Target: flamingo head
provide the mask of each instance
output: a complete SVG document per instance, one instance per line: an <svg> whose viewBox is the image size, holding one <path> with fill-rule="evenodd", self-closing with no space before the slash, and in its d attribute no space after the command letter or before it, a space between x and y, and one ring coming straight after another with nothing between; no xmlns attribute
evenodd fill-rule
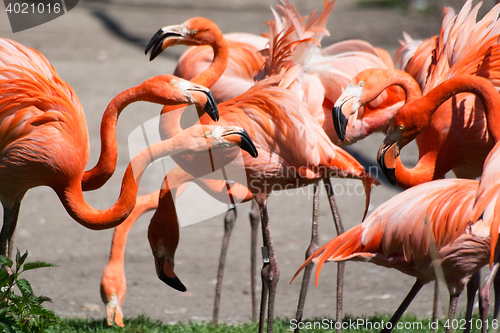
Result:
<svg viewBox="0 0 500 333"><path fill-rule="evenodd" d="M219 121L219 114L216 102L210 90L205 87L177 77L172 75L161 75L150 78L137 87L143 96L147 96L147 100L154 103L165 105L182 104L182 103L195 104L200 114L206 113L215 121Z"/></svg>
<svg viewBox="0 0 500 333"><path fill-rule="evenodd" d="M358 109L375 100L382 94L387 87L388 77L388 72L384 69L374 68L365 70L357 74L346 87L335 103L332 112L332 114L334 125L337 135L341 141L345 141L347 126L351 119L355 119L357 114Z"/></svg>
<svg viewBox="0 0 500 333"><path fill-rule="evenodd" d="M242 128L234 126L213 126L207 131L205 131L204 135L208 143L209 147L220 148L227 148L236 146L245 151L254 158L258 157L258 152L253 142L250 138L247 132ZM203 127L207 129L208 125Z"/></svg>
<svg viewBox="0 0 500 333"><path fill-rule="evenodd" d="M184 285L176 275L174 271L174 255L169 253L168 252L163 242L160 240L158 240L155 245L150 237L150 243L152 247L155 264L156 272L159 279L171 287L179 291L184 292L187 290Z"/></svg>
<svg viewBox="0 0 500 333"><path fill-rule="evenodd" d="M400 155L400 150L416 138L421 131L426 127L430 117L429 113L420 112L424 109L422 100L418 100L411 103L405 104L400 108L389 124L386 136L378 151L377 158L378 163L387 178L392 185L397 185L397 181L395 173L396 162Z"/></svg>
<svg viewBox="0 0 500 333"><path fill-rule="evenodd" d="M154 59L166 49L171 46L181 44L190 46L211 45L217 42L217 39L222 38L222 34L214 22L208 19L201 17L195 17L184 22L183 24L167 26L160 29L151 39L146 48L145 53L147 54L151 49L150 61Z"/></svg>
<svg viewBox="0 0 500 333"><path fill-rule="evenodd" d="M251 156L255 158L258 156L258 152L253 142L250 138L248 134L243 128L234 126L200 125L193 125L183 131L172 138L172 145L185 147L180 154L206 154L208 149L215 150L219 150L237 147L247 152ZM189 144L186 146L186 142Z"/></svg>

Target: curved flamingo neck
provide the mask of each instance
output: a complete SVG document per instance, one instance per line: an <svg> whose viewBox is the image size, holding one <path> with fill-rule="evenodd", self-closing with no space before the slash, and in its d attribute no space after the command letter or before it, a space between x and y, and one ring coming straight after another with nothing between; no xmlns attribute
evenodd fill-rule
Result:
<svg viewBox="0 0 500 333"><path fill-rule="evenodd" d="M132 211L136 203L136 198L141 177L147 166L157 159L182 152L189 148L189 143L186 143L186 136L180 136L166 141L162 141L152 145L138 154L129 164L124 175L120 192L119 197L113 206L105 210L99 210L92 207L86 202L82 192L82 186L81 179L76 178L68 181L63 180L58 184L52 184L52 187L59 197L63 205L71 217L76 221L89 229L98 230L116 227L127 218Z"/></svg>
<svg viewBox="0 0 500 333"><path fill-rule="evenodd" d="M159 125L160 139L165 140L171 138L178 134L182 131L181 122L181 117L185 107L165 106L162 109L160 117Z"/></svg>
<svg viewBox="0 0 500 333"><path fill-rule="evenodd" d="M440 105L453 96L460 93L471 93L481 100L483 104L489 132L495 143L500 140L500 109L500 95L490 81L482 77L470 75L461 75L445 81L425 95L421 100L427 106L423 110L430 118Z"/></svg>
<svg viewBox="0 0 500 333"><path fill-rule="evenodd" d="M143 195L137 198L136 204L132 212L126 220L118 226L115 229L113 236L110 254L109 265L113 265L123 267L126 243L128 235L135 222L145 213L150 210L157 208L158 204L159 190Z"/></svg>
<svg viewBox="0 0 500 333"><path fill-rule="evenodd" d="M400 157L397 158L395 162L395 174L397 181L397 186L401 188L406 189L419 184L431 181L435 179L441 178L445 174L437 176L435 168L436 166L436 154L432 153L428 153L419 159L415 167L411 168L407 168L402 162Z"/></svg>
<svg viewBox="0 0 500 333"><path fill-rule="evenodd" d="M202 85L208 88L212 87L219 79L223 74L228 66L229 56L229 51L227 43L221 31L218 28L214 27L209 30L212 32L215 41L209 44L212 48L214 53L214 57L212 62L210 66L204 71L193 78L191 82Z"/></svg>
<svg viewBox="0 0 500 333"><path fill-rule="evenodd" d="M190 80L192 82L210 88L219 80L227 68L229 59L229 49L226 41L221 31L215 26L208 29L212 33L214 42L199 45L208 45L212 47L214 54L213 61L207 69ZM160 135L163 140L173 137L181 132L182 128L180 125L180 121L184 108L180 108L177 106L164 106L161 112L160 127Z"/></svg>
<svg viewBox="0 0 500 333"><path fill-rule="evenodd" d="M387 70L387 75L388 73L386 84L384 90L394 85L399 86L404 90L405 96L405 103L410 103L421 98L422 94L420 87L417 82L412 76L405 72L400 70Z"/></svg>
<svg viewBox="0 0 500 333"><path fill-rule="evenodd" d="M493 85L488 80L481 77L468 75L461 75L445 81L430 91L420 99L416 100L410 104L405 104L405 112L418 110L422 119L427 123L435 111L445 102L454 95L461 93L471 93L481 100L483 104L489 132L495 142L500 141L500 114L497 108L500 107L500 96ZM416 167L410 169L405 167L400 158L396 158L396 178L400 187L407 188L428 181L443 177L447 171L451 170L452 166L445 167L441 165L440 170L436 170L436 159L439 152L427 153L420 159ZM432 158L423 158L428 155Z"/></svg>
<svg viewBox="0 0 500 333"><path fill-rule="evenodd" d="M100 128L101 144L101 152L97 164L90 170L84 172L82 180L82 187L83 191L88 191L97 189L103 186L113 174L116 167L118 150L117 145L116 130L119 114L130 104L142 100L147 101L149 98L147 94L143 93L139 87L133 87L119 94L110 102L103 115Z"/></svg>

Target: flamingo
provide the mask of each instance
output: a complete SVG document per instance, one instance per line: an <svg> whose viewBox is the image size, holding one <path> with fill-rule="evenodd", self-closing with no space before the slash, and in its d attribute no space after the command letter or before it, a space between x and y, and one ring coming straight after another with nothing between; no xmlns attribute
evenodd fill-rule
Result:
<svg viewBox="0 0 500 333"><path fill-rule="evenodd" d="M57 76L56 71L42 54L9 39L0 39L0 94L1 98L0 123L1 128L0 145L0 200L4 208L4 221L0 238L1 245L0 254L11 256L15 229L21 201L27 190L33 187L43 185L51 187L57 194L70 216L85 227L93 229L101 229L115 227L128 216L135 204L135 198L130 195L138 191L131 174L126 174L119 199L110 209L101 211L88 206L82 194L82 180L87 189L97 188L110 178L116 164L116 120L122 109L134 101L142 100L164 104L197 104L200 113L207 109L215 118L218 114L212 97L206 88L169 75L155 77L121 94L111 102L105 113L102 125L102 146L101 157L95 168L84 174L89 152L88 137L83 109L71 87Z"/></svg>
<svg viewBox="0 0 500 333"><path fill-rule="evenodd" d="M277 86L283 75L277 75L257 83L244 94L223 103L225 112L225 123L245 124L250 121L255 132L256 145L259 150L258 162L248 162L244 155L248 181L255 180L255 188L250 190L259 204L263 228L269 229L267 215L266 203L271 184L290 185L286 188L304 185L327 177L318 173L316 167L324 168L329 173L341 166L334 160L330 161L329 152L336 151L336 158L344 159L344 170L357 171L349 177L362 178L368 192L370 183L375 182L354 159L332 144L319 125L310 115L306 105L296 98L291 91ZM152 57L156 56L166 47L177 44L194 45L211 45L216 55L208 70L202 73L191 81L210 86L222 73L227 63L227 47L220 31L213 22L203 18L192 18L181 25L165 27L159 30L149 44L147 50L151 50ZM264 243L268 250L270 264L266 263L264 269L265 281L269 282L270 290L268 325L268 330L272 330L272 318L276 279L279 273L275 257L269 230L264 230ZM310 147L292 148L291 145L299 143L293 137L299 134L307 136L325 146L324 153ZM287 168L306 167L313 171L283 179L275 179L280 177L276 172ZM161 127L167 137L174 134L181 128L170 126ZM170 124L178 124L179 113L171 112L167 116ZM263 170L269 174L267 190L263 179L252 175L262 174ZM263 329L263 317L265 308L261 303L261 329ZM184 36L169 38L173 33L179 33ZM288 141L281 137L285 129ZM206 117L201 117L201 123L207 121ZM342 172L339 176L346 177L346 173ZM311 129L301 134L305 128ZM297 179L304 176L308 179ZM262 298L264 303L267 294ZM278 136L273 139L271 135ZM265 155L261 158L263 150ZM302 162L297 161L298 156ZM306 156L303 151L310 155Z"/></svg>
<svg viewBox="0 0 500 333"><path fill-rule="evenodd" d="M481 77L469 75L459 75L444 81L418 100L405 104L398 112L398 116L417 106L425 113L433 112L454 95L467 92L474 94L483 107L487 121L489 133L496 144L486 160L480 182L473 180L458 179L450 180L438 180L418 185L407 190L388 201L377 209L360 225L334 239L321 248L304 263L299 270L313 260L317 260L316 283L323 263L328 260L356 260L369 261L385 267L395 268L405 273L416 277L417 281L407 297L390 320L393 327L423 284L435 279L433 254L437 254L450 294L449 319L454 318L458 297L471 277L485 264L493 262L498 232L498 221L494 217L498 210L499 180L497 173L500 145L499 114L500 96L491 82ZM387 326L384 332L392 331Z"/></svg>
<svg viewBox="0 0 500 333"><path fill-rule="evenodd" d="M215 100L221 102L232 98L246 91L254 83L253 76L262 66L265 59L257 52L264 48L268 40L258 35L243 33L224 34L229 50L228 66L218 81L210 88ZM123 314L121 309L126 293L125 273L123 267L124 251L129 231L141 214L137 213L134 209L133 214L139 214L133 218L130 218L116 229L112 241L110 259L104 271L101 281L101 290L108 290L106 297L102 297L107 309L107 321L109 325L115 324L119 326L123 325ZM189 47L180 57L174 75L189 80L207 69L213 59L213 50L207 45ZM229 210L225 220L224 236L214 301L213 324L217 325L225 258L230 235L236 220L236 208L234 207ZM182 169L175 169L168 173L166 179L176 179L195 182L207 192L216 198L220 197L221 192L227 191L225 184L221 185L214 180L193 177L183 173ZM257 307L255 264L256 260L252 259L252 317L255 321ZM229 190L229 195L234 198L236 202L251 200L252 196L247 196L248 190L242 189L244 198L238 199L237 193L239 184L233 184ZM253 209L250 213L253 239L256 240L258 219L255 204ZM182 183L170 182L167 186L178 196L183 192L176 189ZM158 208L147 205L148 208L136 208L139 213ZM119 303L110 296L114 293L118 296ZM252 251L252 258L256 258L256 253Z"/></svg>
<svg viewBox="0 0 500 333"><path fill-rule="evenodd" d="M386 327L394 327L408 305L423 285L435 279L433 252L429 247L434 245L445 276L450 293L450 319L455 310L456 299L472 275L488 262L489 254L489 233L469 233L470 229L478 228L482 223L481 219L468 228L468 223L472 216L472 209L479 181L458 179L446 179L425 183L411 188L395 196L372 212L363 223L340 235L319 249L299 269L299 273L307 263L317 262L316 283L324 261L367 261L383 267L394 268L418 279L407 297L392 317Z"/></svg>
<svg viewBox="0 0 500 333"><path fill-rule="evenodd" d="M101 279L101 299L105 303L106 311L107 323L110 327L114 324L121 327L125 326L123 322L123 312L122 308L126 293L126 279L124 269L124 256L127 237L130 230L139 217L148 211L158 208L159 190L139 197L138 196L135 208L126 220L116 227L113 236L109 260ZM212 192L217 184L211 184L216 180L196 178L186 172L177 165L171 170L166 178L173 179L178 182L171 183L165 181L163 189L174 189L174 197L178 197L184 188L178 188L184 183L192 180L216 198L220 198L220 194L224 193L225 187L217 193ZM251 140L247 137L243 131L239 131L234 127L230 127L233 136L236 135L241 136L241 140L235 138L234 142L238 142L242 149L246 149L250 154L255 155L256 151ZM230 188L229 195L236 197L247 194L248 190L235 185ZM172 236L168 231L161 228L157 230L149 232L149 238L152 239L161 235L167 238ZM167 201L169 205L163 205L155 212L158 214L164 214L172 209L175 214L175 206L173 201ZM177 289L182 289L182 284L173 276L170 278L164 278L165 282L169 284L176 283ZM172 250L172 257L175 250L175 246ZM151 241L152 246L158 244ZM173 215L169 212L166 216ZM177 244L178 240L177 238L174 243ZM250 195L246 200L251 199ZM224 137L228 137L229 133Z"/></svg>

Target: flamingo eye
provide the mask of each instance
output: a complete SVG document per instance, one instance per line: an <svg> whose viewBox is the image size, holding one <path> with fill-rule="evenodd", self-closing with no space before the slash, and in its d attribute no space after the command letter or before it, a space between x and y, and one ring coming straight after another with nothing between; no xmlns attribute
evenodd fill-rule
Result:
<svg viewBox="0 0 500 333"><path fill-rule="evenodd" d="M211 132L205 132L204 135L205 138L210 137L211 137Z"/></svg>
<svg viewBox="0 0 500 333"><path fill-rule="evenodd" d="M173 78L170 82L170 84L175 86L176 85L178 84L178 81L174 79Z"/></svg>
<svg viewBox="0 0 500 333"><path fill-rule="evenodd" d="M360 81L358 85L361 87L364 87L364 83L365 85L364 81Z"/></svg>
<svg viewBox="0 0 500 333"><path fill-rule="evenodd" d="M191 34L194 35L195 35L199 32L196 30L191 30Z"/></svg>

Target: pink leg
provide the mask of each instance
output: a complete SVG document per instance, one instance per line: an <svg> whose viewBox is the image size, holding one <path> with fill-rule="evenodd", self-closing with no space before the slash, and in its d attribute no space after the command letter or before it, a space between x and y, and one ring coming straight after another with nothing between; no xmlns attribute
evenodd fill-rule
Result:
<svg viewBox="0 0 500 333"><path fill-rule="evenodd" d="M263 281L267 282L265 286L263 286L263 296L264 296L264 290L267 286L268 292L268 307L267 332L269 333L273 332L274 306L277 284L280 274L273 243L267 209L267 195L264 194L257 197L256 198L260 208L264 248L268 249L269 261L267 264L264 260L264 265L262 269L262 275ZM261 314L259 331L263 330L263 313L262 309L265 301L263 297L261 301Z"/></svg>
<svg viewBox="0 0 500 333"><path fill-rule="evenodd" d="M329 200L334 221L338 235L342 234L344 231L337 205L335 199L332 185L329 178L323 180L325 185L325 187ZM336 321L342 323L342 314L343 292L343 284L344 278L345 262L338 262L337 277L337 294L336 317ZM337 333L342 333L342 326L340 325L336 330Z"/></svg>
<svg viewBox="0 0 500 333"><path fill-rule="evenodd" d="M260 220L259 207L255 200L252 200L251 208L249 213L251 229L251 289L252 311L252 321L256 322L257 318L258 305L257 300L257 292L256 288L257 284L257 239L259 223Z"/></svg>
<svg viewBox="0 0 500 333"><path fill-rule="evenodd" d="M449 322L453 322L453 321L455 318L459 295L450 295L450 299L448 315ZM449 333L450 327L449 325L444 332Z"/></svg>
<svg viewBox="0 0 500 333"><path fill-rule="evenodd" d="M214 306L213 313L212 326L215 327L218 325L221 295L224 271L228 247L230 239L237 217L236 206L232 205L227 212L225 217L224 224L224 233L219 263L216 287L215 291Z"/></svg>
<svg viewBox="0 0 500 333"><path fill-rule="evenodd" d="M480 306L483 310L482 311L481 318L483 322L482 328L482 332L485 333L486 331L486 323L490 302L489 290L494 280L500 265L496 260L491 270L483 287L480 291Z"/></svg>
<svg viewBox="0 0 500 333"><path fill-rule="evenodd" d="M314 186L313 208L311 240L309 247L306 251L306 259L314 253L319 247L318 231L319 209L319 188L317 182ZM296 315L296 319L298 323L302 320L303 310L310 278L314 265L315 264L311 263L305 268L304 272L297 310ZM297 324L297 328L295 330L296 333L301 332Z"/></svg>

